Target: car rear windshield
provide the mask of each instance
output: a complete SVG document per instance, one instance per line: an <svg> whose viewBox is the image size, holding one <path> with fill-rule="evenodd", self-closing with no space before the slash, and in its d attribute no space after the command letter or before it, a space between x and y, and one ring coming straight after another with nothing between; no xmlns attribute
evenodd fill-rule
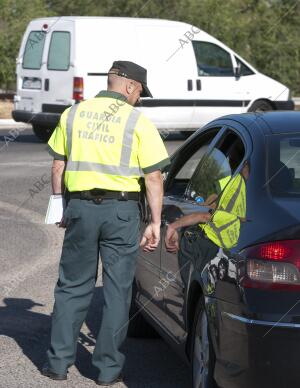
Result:
<svg viewBox="0 0 300 388"><path fill-rule="evenodd" d="M23 62L22 66L26 69L41 69L43 50L45 41L46 31L31 31L27 39L23 56Z"/></svg>
<svg viewBox="0 0 300 388"><path fill-rule="evenodd" d="M48 62L47 64L48 70L59 70L64 71L69 69L70 59L70 33L65 31L56 31L52 33L50 45L49 49Z"/></svg>
<svg viewBox="0 0 300 388"><path fill-rule="evenodd" d="M269 138L268 184L270 188L271 192L274 196L293 196L300 197L300 133L294 133L296 134L283 135L274 135Z"/></svg>

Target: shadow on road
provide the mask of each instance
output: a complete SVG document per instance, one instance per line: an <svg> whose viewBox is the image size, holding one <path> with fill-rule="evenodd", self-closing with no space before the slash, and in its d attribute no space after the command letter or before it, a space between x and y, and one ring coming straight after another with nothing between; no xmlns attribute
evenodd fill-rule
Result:
<svg viewBox="0 0 300 388"><path fill-rule="evenodd" d="M8 145L8 146L12 143L37 143L43 144L33 132L34 131L30 128L6 128L4 129L0 127L0 146L3 147Z"/></svg>
<svg viewBox="0 0 300 388"><path fill-rule="evenodd" d="M124 370L125 382L128 388L139 388L144 387L151 388L159 386L165 388L169 387L184 388L191 386L190 375L189 369L161 338L137 339L139 338L127 338L120 350L126 355L126 360ZM86 321L86 325L88 329L87 337L81 339L84 340L95 342L101 323L103 300L103 294L102 287L96 287ZM93 371L89 368L89 374L84 374L88 371L87 365L91 365L91 354L90 360L84 368L77 363L76 366L82 374L89 378L93 375Z"/></svg>
<svg viewBox="0 0 300 388"><path fill-rule="evenodd" d="M51 316L30 310L36 306L44 306L29 299L5 298L3 302L7 305L4 307L0 307L0 334L14 339L19 346L25 356L36 366L38 370L41 370L46 360L46 352L50 343ZM78 363L82 369L86 365L86 361L89 360L89 353L79 341L78 346L77 364Z"/></svg>
<svg viewBox="0 0 300 388"><path fill-rule="evenodd" d="M166 388L173 386L176 380L176 388L186 387L189 381L189 375L186 367L161 339L133 339L127 338L122 349L127 359L124 367L125 381L128 388L146 387L150 388L159 385ZM5 307L0 307L0 334L12 338L18 345L25 356L40 370L46 361L46 352L49 346L50 340L51 316L42 313L31 311L33 307L42 305L29 299L4 298ZM90 380L95 380L99 373L92 365L92 352L99 329L102 315L103 296L102 287L96 287L86 321L87 333L80 332L77 350L77 356L75 365L81 375Z"/></svg>

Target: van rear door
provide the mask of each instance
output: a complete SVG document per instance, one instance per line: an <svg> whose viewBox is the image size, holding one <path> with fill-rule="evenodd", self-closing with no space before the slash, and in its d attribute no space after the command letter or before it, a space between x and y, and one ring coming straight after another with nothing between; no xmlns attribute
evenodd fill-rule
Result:
<svg viewBox="0 0 300 388"><path fill-rule="evenodd" d="M54 27L49 29L47 45L46 49L47 53L47 57L44 64L44 78L42 98L42 112L61 113L65 108L73 103L73 86L74 68L73 57L74 57L72 44L73 30L74 21L68 20L60 20L52 26Z"/></svg>
<svg viewBox="0 0 300 388"><path fill-rule="evenodd" d="M17 94L18 96L15 108L21 111L33 112L37 113L41 111L41 102L43 83L43 64L46 40L47 36L46 31L42 31L42 22L38 23L35 21L30 23L24 35L18 58L17 59Z"/></svg>
<svg viewBox="0 0 300 388"><path fill-rule="evenodd" d="M17 64L17 90L19 98L15 109L29 111L34 113L47 112L55 112L60 113L67 106L72 104L73 90L73 72L71 45L71 37L73 22L56 19L40 19L32 21L29 25L23 39Z"/></svg>

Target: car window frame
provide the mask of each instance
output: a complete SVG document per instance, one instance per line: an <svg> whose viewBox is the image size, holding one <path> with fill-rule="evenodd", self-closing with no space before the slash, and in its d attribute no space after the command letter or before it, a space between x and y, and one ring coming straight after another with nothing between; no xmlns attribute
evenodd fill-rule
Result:
<svg viewBox="0 0 300 388"><path fill-rule="evenodd" d="M220 147L220 146L229 132L233 132L235 135L239 137L243 144L245 151L244 157L242 159L240 163L234 172L232 176L232 178L238 175L242 169L242 167L245 161L249 159L250 154L249 156L248 144L247 140L243 137L241 132L236 130L232 127L228 125L224 125L222 129L222 132L215 141L213 146L209 148L200 161L195 170L199 168L200 169L202 164L204 163L205 158L209 156L213 151L216 148ZM184 199L189 201L191 200L187 196L188 189L193 176L192 176L189 183L186 188L186 190L183 197Z"/></svg>
<svg viewBox="0 0 300 388"><path fill-rule="evenodd" d="M296 136L300 136L300 132L296 132L290 132L266 135L265 137L266 139L266 145L267 149L266 158L266 181L265 185L269 195L272 199L285 199L283 200L295 199L299 198L299 193L294 193L282 192L284 193L277 192L273 189L272 188L270 184L271 180L270 176L271 162L271 157L272 153L271 148L272 144L275 140L275 138L278 138L279 140Z"/></svg>
<svg viewBox="0 0 300 388"><path fill-rule="evenodd" d="M181 155L182 153L189 154L193 148L193 141L195 137L199 136L197 149L192 153L191 158L199 150L201 141L202 141L204 136L208 136L210 132L217 131L212 137L207 149L204 153L201 159L202 160L205 156L211 149L216 143L223 132L225 126L221 125L213 125L206 128L199 134L196 133L189 138L188 142L186 142L175 152L171 158L171 165L168 166L168 170L163 172L167 172L167 176L164 183L164 189L165 195L172 195L172 192L170 190L170 186L174 181L176 175L179 171L190 158L186 159L183 163L181 162L182 158ZM184 198L184 195L181 197Z"/></svg>

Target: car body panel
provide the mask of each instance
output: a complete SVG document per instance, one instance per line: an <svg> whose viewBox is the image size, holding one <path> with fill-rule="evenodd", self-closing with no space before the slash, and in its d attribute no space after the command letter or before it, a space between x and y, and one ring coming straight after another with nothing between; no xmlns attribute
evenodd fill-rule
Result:
<svg viewBox="0 0 300 388"><path fill-rule="evenodd" d="M172 195L171 185L176 166L185 155L185 150L190 151L200 138L205 139L206 133L217 127L203 157L219 142L228 127L234 129L243 139L246 148L244 160L250 163L250 175L246 182L247 200L247 220L242 226L238 244L230 250L219 248L214 256L200 267L193 253L189 256L172 255L166 251L163 241L160 247L161 257L160 280L165 279L163 306L158 317L152 318L145 310L143 313L148 321L155 324L162 335L177 352L180 356L189 361L190 338L191 326L196 302L203 294L209 325L209 329L216 360L214 376L220 388L279 388L295 386L300 376L298 365L300 360L298 346L300 335L300 292L288 290L275 290L268 286L257 288L243 287L243 280L245 276L247 259L244 254L244 248L261 242L300 239L300 203L298 198L275 198L270 191L268 181L268 137L284 133L300 136L300 113L278 113L231 115L215 120L189 138L171 157L172 165L167 169L165 182L166 188L163 211L162 240L166 229L165 222L171 222L182 215L197 211L206 211L205 207L185 199L179 194ZM137 280L141 276L139 269L136 274Z"/></svg>

